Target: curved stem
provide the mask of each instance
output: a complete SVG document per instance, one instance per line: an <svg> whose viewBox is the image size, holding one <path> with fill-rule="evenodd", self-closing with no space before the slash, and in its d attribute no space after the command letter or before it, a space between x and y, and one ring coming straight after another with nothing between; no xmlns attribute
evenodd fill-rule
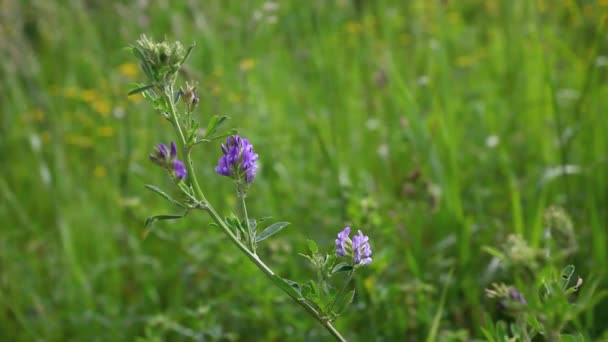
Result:
<svg viewBox="0 0 608 342"><path fill-rule="evenodd" d="M269 277L272 282L276 285L279 280L276 275L254 252L249 250L237 237L225 223L221 217L206 199L201 189L196 176L190 156L190 151L178 119L172 93L173 93L172 85L169 89L169 94L164 94L165 99L168 103L171 119L179 137L179 145L184 157L189 179L198 198L207 205L204 210L208 212L212 219L222 230L229 239L265 274ZM316 319L337 341L346 342L346 340L335 328L330 321L323 317L313 308L306 303L303 299L284 289L282 286L277 286ZM248 229L250 232L247 214L245 214ZM243 198L243 207L246 213L245 203Z"/></svg>

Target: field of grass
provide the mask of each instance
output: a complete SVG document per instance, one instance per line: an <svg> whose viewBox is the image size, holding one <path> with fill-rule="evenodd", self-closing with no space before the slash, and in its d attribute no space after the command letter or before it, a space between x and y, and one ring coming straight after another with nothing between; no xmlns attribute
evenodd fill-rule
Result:
<svg viewBox="0 0 608 342"><path fill-rule="evenodd" d="M176 210L144 187L145 183L171 189L171 181L147 159L155 144L172 140L170 125L139 97L126 97L134 83L146 81L133 56L125 49L142 35L197 44L181 76L198 81L200 100L196 115L204 123L212 115L230 115L228 123L254 144L261 167L248 196L250 215L272 217L292 224L259 248L260 255L283 277L303 281L314 275L303 257L307 238L314 238L324 250L333 250L335 235L346 225L365 230L372 244L374 262L359 273L353 285L358 291L352 306L335 324L349 341L465 341L488 338L487 331L498 320L511 320L483 290L498 282L517 285L532 305L537 268L525 264L533 275L523 275L507 265L517 265L518 251L501 262L499 254L514 233L526 241L526 249L544 254L548 241L566 251L561 258L543 255L543 263L577 267L573 279L583 278L579 297L608 288L608 134L608 0L518 1L500 0L434 1L343 0L223 1L88 1L4 0L0 10L0 341L108 341L159 340L326 341L332 337L269 281L199 212L183 220L158 222L144 240L144 222L147 216ZM228 214L237 205L231 182L213 171L221 152L218 142L195 147L193 156L205 194L222 214ZM561 329L584 340L608 339L608 301L599 297ZM574 240L562 247L548 231L544 215L549 206L562 206L572 219Z"/></svg>

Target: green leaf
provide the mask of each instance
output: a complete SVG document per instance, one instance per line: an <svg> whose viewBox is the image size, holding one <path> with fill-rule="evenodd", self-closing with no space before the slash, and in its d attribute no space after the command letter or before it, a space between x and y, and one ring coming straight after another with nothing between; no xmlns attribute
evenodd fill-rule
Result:
<svg viewBox="0 0 608 342"><path fill-rule="evenodd" d="M524 315L526 321L531 327L537 331L537 332L542 333L544 332L543 328L538 320L536 316L532 315Z"/></svg>
<svg viewBox="0 0 608 342"><path fill-rule="evenodd" d="M453 268L449 273L447 277L446 283L443 288L439 304L439 307L436 312L428 335L426 341L429 342L436 341L440 326L440 322L443 312L446 300L447 294L448 286L451 280L453 272Z"/></svg>
<svg viewBox="0 0 608 342"><path fill-rule="evenodd" d="M315 261L311 256L303 254L304 253L297 253L300 255L304 257L310 261L313 265L315 265Z"/></svg>
<svg viewBox="0 0 608 342"><path fill-rule="evenodd" d="M128 96L129 96L133 95L138 94L154 87L156 85L152 84L149 84L129 91Z"/></svg>
<svg viewBox="0 0 608 342"><path fill-rule="evenodd" d="M496 323L496 335L498 340L501 341L506 341L508 336L507 331L506 324L504 321L500 321Z"/></svg>
<svg viewBox="0 0 608 342"><path fill-rule="evenodd" d="M340 272L344 272L351 271L353 268L354 267L345 262L341 262L334 267L331 272L332 275Z"/></svg>
<svg viewBox="0 0 608 342"><path fill-rule="evenodd" d="M230 118L231 117L225 116L221 116L214 115L210 120L208 124L207 129L205 133L204 138L208 138L216 132L219 128L226 120Z"/></svg>
<svg viewBox="0 0 608 342"><path fill-rule="evenodd" d="M196 143L198 128L199 130L199 124L197 121L193 120L191 120L190 124L191 128L188 132L188 145L192 145Z"/></svg>
<svg viewBox="0 0 608 342"><path fill-rule="evenodd" d="M159 220L171 220L183 218L186 215L182 214L164 214L162 215L158 215L152 216L147 218L144 225L146 228L151 225L154 221Z"/></svg>
<svg viewBox="0 0 608 342"><path fill-rule="evenodd" d="M567 265L561 272L561 281L562 289L564 292L567 288L575 271L575 266L573 265Z"/></svg>
<svg viewBox="0 0 608 342"><path fill-rule="evenodd" d="M303 299L301 292L292 286L292 284L298 284L290 280L282 278L274 273L272 277L271 278L275 284L279 287L285 292L294 298L299 299ZM299 290L299 285L298 288Z"/></svg>
<svg viewBox="0 0 608 342"><path fill-rule="evenodd" d="M331 272L333 269L337 258L336 254L332 253L332 254L327 255L326 254L321 266L323 273L327 275L327 276L331 276Z"/></svg>
<svg viewBox="0 0 608 342"><path fill-rule="evenodd" d="M489 342L496 342L496 341L493 336L491 332L487 329L483 328L481 328L481 331L482 333L488 341Z"/></svg>
<svg viewBox="0 0 608 342"><path fill-rule="evenodd" d="M495 332L495 326L493 320L490 315L486 312L485 314L484 312L484 323L485 327L481 327L482 334L483 334L488 341L489 342L497 342L495 338L494 337L496 333Z"/></svg>
<svg viewBox="0 0 608 342"><path fill-rule="evenodd" d="M306 298L316 303L319 301L318 292L318 290L316 284L313 280L309 280L307 284L305 284L302 288L302 295Z"/></svg>
<svg viewBox="0 0 608 342"><path fill-rule="evenodd" d="M331 309L335 314L339 314L343 312L352 302L354 298L355 293L354 289L340 296L336 301L335 310Z"/></svg>
<svg viewBox="0 0 608 342"><path fill-rule="evenodd" d="M318 247L315 241L308 239L307 242L308 247L312 255L316 254L318 251Z"/></svg>
<svg viewBox="0 0 608 342"><path fill-rule="evenodd" d="M290 224L287 222L277 222L268 227L257 236L256 237L256 242L258 242L262 241L276 233L285 227Z"/></svg>
<svg viewBox="0 0 608 342"><path fill-rule="evenodd" d="M144 228L146 228L142 234L142 237L144 240L151 231L151 227L150 227L154 221L159 220L169 220L178 219L182 218L187 215L188 211L187 211L183 213L185 214L170 214L158 215L152 216L147 218L144 224Z"/></svg>
<svg viewBox="0 0 608 342"><path fill-rule="evenodd" d="M150 190L158 194L172 203L183 208L187 208L185 206L160 189L160 188L157 187L149 184L146 184L145 187Z"/></svg>
<svg viewBox="0 0 608 342"><path fill-rule="evenodd" d="M184 57L181 62L181 64L184 64L186 62L190 55L192 51L196 44L197 43L194 43L190 46L189 46L186 52Z"/></svg>
<svg viewBox="0 0 608 342"><path fill-rule="evenodd" d="M239 231L245 235L249 234L248 233L245 228L241 223L241 222L237 216L233 213L231 213L231 216L225 218L225 223L234 230L238 235Z"/></svg>
<svg viewBox="0 0 608 342"><path fill-rule="evenodd" d="M560 334L559 339L560 342L583 342L586 340L585 339L583 335L579 333L578 335L568 334Z"/></svg>
<svg viewBox="0 0 608 342"><path fill-rule="evenodd" d="M485 252L503 261L506 259L504 254L492 247L488 246L483 246L482 249Z"/></svg>

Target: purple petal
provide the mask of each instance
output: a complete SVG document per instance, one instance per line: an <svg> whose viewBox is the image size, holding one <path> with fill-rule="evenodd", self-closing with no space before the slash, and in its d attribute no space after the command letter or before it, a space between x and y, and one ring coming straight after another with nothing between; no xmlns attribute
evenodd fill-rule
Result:
<svg viewBox="0 0 608 342"><path fill-rule="evenodd" d="M173 162L173 167L176 179L182 180L185 179L187 175L187 171L184 165L180 160L176 159Z"/></svg>
<svg viewBox="0 0 608 342"><path fill-rule="evenodd" d="M177 149L176 144L172 141L170 144L170 156L172 159L177 157Z"/></svg>

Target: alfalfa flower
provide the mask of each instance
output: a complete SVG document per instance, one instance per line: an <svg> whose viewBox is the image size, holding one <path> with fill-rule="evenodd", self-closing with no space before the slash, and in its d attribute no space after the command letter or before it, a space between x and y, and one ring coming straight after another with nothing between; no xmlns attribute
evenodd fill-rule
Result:
<svg viewBox="0 0 608 342"><path fill-rule="evenodd" d="M169 147L162 143L158 144L155 150L155 153L149 155L150 160L156 164L164 168L173 173L173 174L178 180L182 180L186 178L187 174L186 168L182 161L177 158L177 147L175 143L171 142Z"/></svg>
<svg viewBox="0 0 608 342"><path fill-rule="evenodd" d="M258 154L254 153L252 144L248 140L236 135L234 135L227 138L226 143L221 146L223 155L219 160L218 165L215 170L219 175L230 177L239 182L244 179L247 184L252 183L256 175Z"/></svg>
<svg viewBox="0 0 608 342"><path fill-rule="evenodd" d="M336 241L335 239L336 247L336 254L339 256L346 256L348 253L347 248L350 250L352 247L352 242L349 237L350 233L350 227L345 227L344 230L339 233L338 233Z"/></svg>
<svg viewBox="0 0 608 342"><path fill-rule="evenodd" d="M361 266L368 265L372 262L371 253L372 255L371 247L369 243L369 237L364 235L361 230L358 230L358 234L353 236L352 241L350 238L350 227L346 227L337 235L336 244L336 254L339 256L352 257L354 266L361 265Z"/></svg>

